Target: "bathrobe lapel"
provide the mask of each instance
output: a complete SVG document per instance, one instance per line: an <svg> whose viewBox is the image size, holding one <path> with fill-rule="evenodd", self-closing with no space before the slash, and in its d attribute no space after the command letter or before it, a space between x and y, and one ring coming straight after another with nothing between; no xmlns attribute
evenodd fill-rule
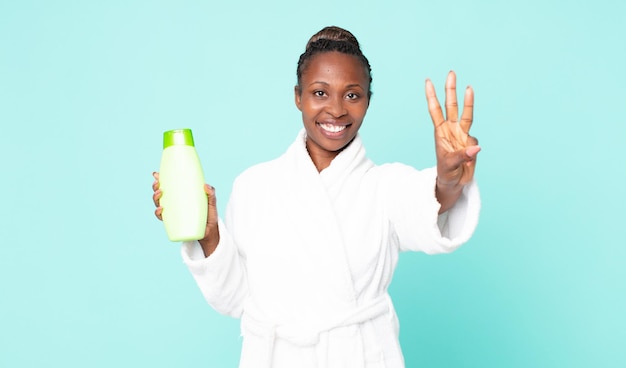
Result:
<svg viewBox="0 0 626 368"><path fill-rule="evenodd" d="M323 269L320 269L320 281L324 286L328 299L339 303L336 307L338 313L343 313L341 309L350 310L356 306L356 296L347 255L343 230L341 226L341 219L337 217L334 205L334 199L341 194L349 195L350 191L343 190L345 185L356 185L349 180L357 170L366 170L372 163L365 158L365 152L358 137L343 151L336 157L328 168L318 173L305 147L305 133L303 129L297 140L291 148L290 153L294 167L291 178L292 185L290 190L293 194L294 203L298 203L296 220L295 224L302 241L310 255L316 258L315 262L323 264Z"/></svg>

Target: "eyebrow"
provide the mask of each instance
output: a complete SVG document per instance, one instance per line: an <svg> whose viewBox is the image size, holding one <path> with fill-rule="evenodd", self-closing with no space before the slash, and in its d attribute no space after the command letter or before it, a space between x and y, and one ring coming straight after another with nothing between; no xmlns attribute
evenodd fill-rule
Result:
<svg viewBox="0 0 626 368"><path fill-rule="evenodd" d="M345 88L351 88L358 87L362 89L364 89L361 85L357 83L346 85ZM315 81L311 83L310 82L309 86L316 84L321 84L326 86L330 86L329 85L327 82L321 81Z"/></svg>

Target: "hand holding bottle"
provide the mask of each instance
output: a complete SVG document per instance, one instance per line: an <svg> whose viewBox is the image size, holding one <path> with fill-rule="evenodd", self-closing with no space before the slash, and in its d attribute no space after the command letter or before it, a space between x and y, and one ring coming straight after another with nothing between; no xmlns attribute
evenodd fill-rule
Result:
<svg viewBox="0 0 626 368"><path fill-rule="evenodd" d="M220 240L218 225L218 214L217 210L215 188L207 184L204 185L204 190L207 196L208 209L207 214L207 221L203 239L198 240L203 249L205 256L208 257L215 249ZM160 200L162 193L160 189L159 175L158 171L153 173L154 180L152 187L154 193L152 197L156 208L154 212L156 217L163 222L162 212L163 214L163 208L160 204Z"/></svg>

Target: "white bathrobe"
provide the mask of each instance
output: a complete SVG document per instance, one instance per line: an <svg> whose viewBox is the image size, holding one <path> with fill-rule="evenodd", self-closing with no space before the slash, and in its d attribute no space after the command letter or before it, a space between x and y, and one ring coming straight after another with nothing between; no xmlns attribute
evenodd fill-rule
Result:
<svg viewBox="0 0 626 368"><path fill-rule="evenodd" d="M450 252L469 239L477 224L480 204L478 189L474 182L467 185L455 206L442 216L437 216L440 206L435 197L436 169L417 170L402 164L375 165L367 158L359 136L334 159L329 167L318 173L305 147L306 132L302 129L296 140L282 156L274 160L251 167L236 179L224 222L219 221L220 241L215 252L205 259L198 242L183 243L182 256L208 303L219 312L240 318L243 341L240 367L305 368L322 367L388 368L405 367L400 347L398 320L387 292L400 251L421 251L429 254Z"/></svg>

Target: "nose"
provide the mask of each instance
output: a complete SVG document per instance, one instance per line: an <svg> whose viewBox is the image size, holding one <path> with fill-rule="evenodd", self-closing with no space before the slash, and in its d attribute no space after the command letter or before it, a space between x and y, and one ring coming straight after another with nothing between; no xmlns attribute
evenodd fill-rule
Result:
<svg viewBox="0 0 626 368"><path fill-rule="evenodd" d="M341 117L347 114L347 110L345 106L345 102L341 95L337 96L329 99L326 108L326 112L332 116L332 117L337 118Z"/></svg>

